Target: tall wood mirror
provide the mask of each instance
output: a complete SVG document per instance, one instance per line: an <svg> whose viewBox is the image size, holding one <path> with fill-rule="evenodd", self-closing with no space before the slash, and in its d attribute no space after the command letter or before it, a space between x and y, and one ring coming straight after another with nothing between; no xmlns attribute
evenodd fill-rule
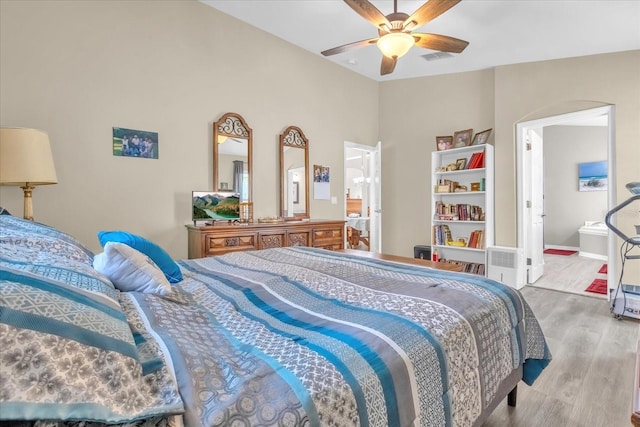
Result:
<svg viewBox="0 0 640 427"><path fill-rule="evenodd" d="M309 218L309 189L308 140L300 128L293 126L289 126L280 137L280 215L286 220L297 220Z"/></svg>
<svg viewBox="0 0 640 427"><path fill-rule="evenodd" d="M252 131L247 125L243 117L236 113L225 113L213 126L213 191L234 191L240 194L240 201L250 202L252 197Z"/></svg>

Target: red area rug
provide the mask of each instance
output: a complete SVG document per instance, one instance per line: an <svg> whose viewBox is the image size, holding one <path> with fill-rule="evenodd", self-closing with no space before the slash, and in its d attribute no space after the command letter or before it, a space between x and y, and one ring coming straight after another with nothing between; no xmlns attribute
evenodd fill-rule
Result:
<svg viewBox="0 0 640 427"><path fill-rule="evenodd" d="M589 292L606 295L607 291L607 280L603 279L595 279L584 291Z"/></svg>
<svg viewBox="0 0 640 427"><path fill-rule="evenodd" d="M571 255L576 253L577 251L566 250L556 249L545 249L544 252L545 254L560 255L564 255L566 256Z"/></svg>
<svg viewBox="0 0 640 427"><path fill-rule="evenodd" d="M601 268L598 271L598 273L602 274L606 274L608 273L608 269L607 264L603 264Z"/></svg>

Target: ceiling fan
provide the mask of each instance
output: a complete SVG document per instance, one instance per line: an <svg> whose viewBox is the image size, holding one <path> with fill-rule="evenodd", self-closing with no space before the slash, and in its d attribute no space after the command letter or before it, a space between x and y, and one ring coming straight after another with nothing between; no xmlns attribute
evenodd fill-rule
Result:
<svg viewBox="0 0 640 427"><path fill-rule="evenodd" d="M394 0L394 12L385 16L372 4L367 0L344 0L352 9L372 24L378 29L379 37L358 41L323 51L321 55L328 56L344 52L351 49L376 44L383 54L381 66L381 75L387 75L394 71L398 58L402 57L415 45L419 47L446 52L459 53L463 51L469 43L463 40L444 35L421 33L412 33L411 30L427 23L436 18L460 2L462 0L429 0L415 11L411 16L397 11L397 0Z"/></svg>

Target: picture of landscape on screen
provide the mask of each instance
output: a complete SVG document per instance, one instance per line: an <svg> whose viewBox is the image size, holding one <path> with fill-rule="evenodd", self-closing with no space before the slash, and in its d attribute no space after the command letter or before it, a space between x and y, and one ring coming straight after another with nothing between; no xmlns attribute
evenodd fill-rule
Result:
<svg viewBox="0 0 640 427"><path fill-rule="evenodd" d="M239 219L240 215L239 207L240 197L239 193L233 192L208 192L192 191L192 197L193 221L202 220L230 220Z"/></svg>

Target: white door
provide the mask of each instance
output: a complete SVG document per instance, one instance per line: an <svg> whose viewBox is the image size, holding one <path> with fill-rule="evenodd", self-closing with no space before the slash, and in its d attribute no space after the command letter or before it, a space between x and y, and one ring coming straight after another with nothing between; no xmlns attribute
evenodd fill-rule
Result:
<svg viewBox="0 0 640 427"><path fill-rule="evenodd" d="M379 141L376 146L375 150L369 151L370 169L370 179L371 183L370 188L370 226L370 252L382 253L381 225L382 221L381 183L381 142Z"/></svg>
<svg viewBox="0 0 640 427"><path fill-rule="evenodd" d="M528 266L527 283L534 283L544 274L544 260L543 256L544 248L544 182L543 146L542 129L527 129L527 138L529 145L527 151L530 175L528 193L530 222L528 221L527 229L528 239L528 247L526 250L526 257Z"/></svg>

